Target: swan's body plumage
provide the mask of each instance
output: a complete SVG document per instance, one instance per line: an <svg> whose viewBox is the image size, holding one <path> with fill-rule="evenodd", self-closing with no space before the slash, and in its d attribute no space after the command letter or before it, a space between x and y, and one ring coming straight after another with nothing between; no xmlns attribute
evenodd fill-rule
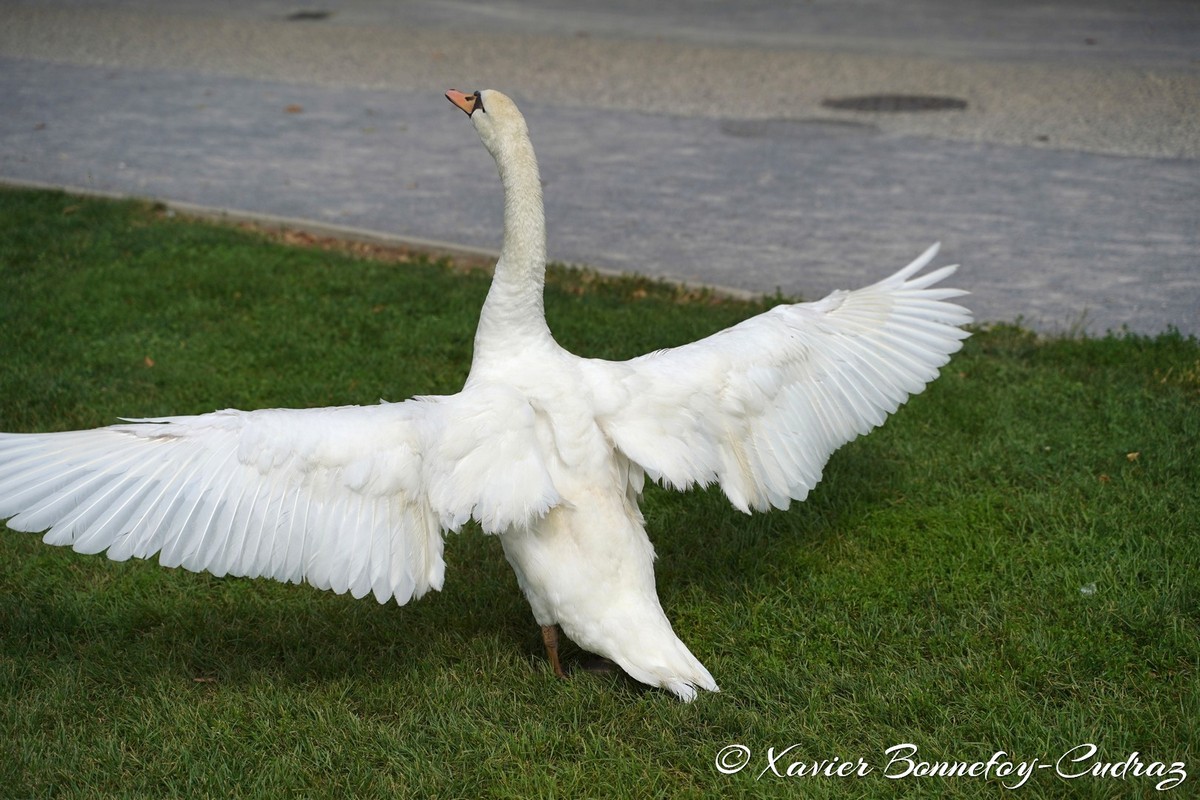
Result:
<svg viewBox="0 0 1200 800"><path fill-rule="evenodd" d="M461 393L368 407L243 411L138 420L90 431L0 435L0 514L14 530L46 531L45 542L120 559L158 555L161 564L221 575L264 576L403 604L443 585L442 536L472 519L497 536L540 625L559 627L580 646L614 661L633 677L691 700L697 688L716 691L716 682L673 631L656 595L651 546L637 505L646 477L673 488L717 484L741 511L783 508L808 496L833 450L874 427L933 378L961 343L970 312L948 301L963 292L935 287L954 267L918 274L933 258L936 246L897 274L864 289L835 293L818 302L781 306L695 343L621 362L579 358L562 349L550 335L542 308L545 238L540 179L524 120L507 96L488 92L447 95L468 114L497 162L505 191L504 245L480 319L470 374Z"/></svg>

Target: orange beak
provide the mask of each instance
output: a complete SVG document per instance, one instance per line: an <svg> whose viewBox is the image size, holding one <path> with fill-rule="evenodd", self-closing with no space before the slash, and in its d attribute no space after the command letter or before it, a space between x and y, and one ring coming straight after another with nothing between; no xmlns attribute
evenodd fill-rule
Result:
<svg viewBox="0 0 1200 800"><path fill-rule="evenodd" d="M476 110L476 95L467 95L456 90L450 90L445 93L447 99L462 110L469 116Z"/></svg>

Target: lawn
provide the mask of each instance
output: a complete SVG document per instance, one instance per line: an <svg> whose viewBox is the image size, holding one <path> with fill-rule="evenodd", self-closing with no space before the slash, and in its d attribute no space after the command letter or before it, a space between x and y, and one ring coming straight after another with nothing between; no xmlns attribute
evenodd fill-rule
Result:
<svg viewBox="0 0 1200 800"><path fill-rule="evenodd" d="M650 488L643 506L657 551L658 592L677 631L724 688L689 705L619 676L551 676L533 619L496 541L471 528L448 539L446 590L403 608L267 581L224 579L47 547L36 536L0 529L0 797L874 797L1001 797L1021 776L915 776L894 746L913 744L912 762L1031 761L1043 763L1019 790L1032 797L1149 797L1164 779L1178 796L1194 795L1200 756L1200 343L1170 331L1156 337L1046 338L1006 324L978 330L935 383L877 431L834 454L819 489L789 511L744 517L713 490L677 494ZM259 233L177 219L147 205L5 189L0 198L0 430L33 431L93 427L132 417L244 408L362 403L458 390L468 368L475 319L489 282L486 273L423 260L362 259L336 248L287 246ZM549 323L563 345L582 355L618 358L695 339L765 308L648 282L554 269L547 293ZM1135 755L1133 765L1172 774L1063 777ZM787 775L788 765L835 760L853 763L856 776Z"/></svg>

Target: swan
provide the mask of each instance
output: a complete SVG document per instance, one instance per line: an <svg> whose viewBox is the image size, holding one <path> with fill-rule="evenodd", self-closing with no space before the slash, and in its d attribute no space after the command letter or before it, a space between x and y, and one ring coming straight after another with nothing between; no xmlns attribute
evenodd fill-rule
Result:
<svg viewBox="0 0 1200 800"><path fill-rule="evenodd" d="M402 605L444 585L443 536L472 520L499 540L541 630L549 664L560 678L559 629L582 648L610 660L635 679L691 702L700 690L719 691L717 682L672 629L655 591L654 554L638 505L646 477L676 490L717 483L734 506L747 514L806 499L835 448L872 429L933 379L968 335L969 310L948 301L966 292L933 286L954 272L954 265L918 274L936 256L937 244L896 274L863 289L836 292L819 301L780 306L692 344L617 362L577 357L555 343L542 310L546 247L540 175L524 117L510 98L494 90L445 94L468 117L496 163L504 190L503 244L478 324L470 372L460 393L368 406L242 411L137 419L94 430L0 435L0 515L14 531L45 531L44 542L119 560L159 556L160 565L224 575L267 577Z"/></svg>

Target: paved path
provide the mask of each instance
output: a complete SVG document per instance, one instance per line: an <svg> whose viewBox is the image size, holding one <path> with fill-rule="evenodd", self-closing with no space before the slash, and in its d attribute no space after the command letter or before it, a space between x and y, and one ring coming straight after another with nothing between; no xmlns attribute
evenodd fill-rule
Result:
<svg viewBox="0 0 1200 800"><path fill-rule="evenodd" d="M915 0L888 23L882 1L737 4L610 4L607 12L574 12L564 0L496 4L331 2L324 21L288 21L297 6L275 0L248 3L50 0L0 7L0 178L71 185L307 219L483 248L499 245L500 191L489 159L464 119L441 96L441 89L493 86L515 95L529 119L545 179L552 258L750 290L815 296L882 276L940 238L982 320L1023 320L1044 330L1129 328L1154 333L1169 325L1200 334L1200 62L1200 6L1192 3L1141 3L1136 14L1115 3L1062 4L1001 11L983 0ZM824 108L821 99L884 92L946 95L968 100L966 111L864 114Z"/></svg>

